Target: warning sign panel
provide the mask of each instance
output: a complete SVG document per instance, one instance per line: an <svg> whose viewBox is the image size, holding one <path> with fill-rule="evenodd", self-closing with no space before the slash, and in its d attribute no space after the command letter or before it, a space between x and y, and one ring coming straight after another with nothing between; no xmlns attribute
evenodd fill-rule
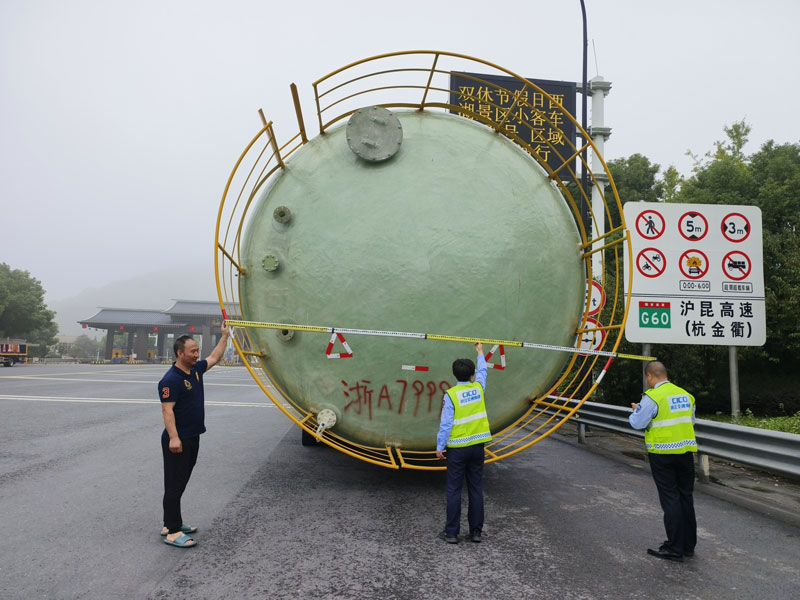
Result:
<svg viewBox="0 0 800 600"><path fill-rule="evenodd" d="M666 203L627 202L623 208L631 244L631 256L627 263L631 272L630 282L632 299L625 329L625 337L632 342L749 346L762 345L766 339L765 297L763 278L763 258L760 209L752 206L698 205Z"/></svg>

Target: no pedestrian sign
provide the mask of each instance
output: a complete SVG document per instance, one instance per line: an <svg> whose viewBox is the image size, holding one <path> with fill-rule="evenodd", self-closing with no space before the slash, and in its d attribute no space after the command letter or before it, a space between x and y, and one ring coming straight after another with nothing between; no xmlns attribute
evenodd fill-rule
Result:
<svg viewBox="0 0 800 600"><path fill-rule="evenodd" d="M632 271L630 308L624 336L631 342L750 346L762 345L766 339L766 328L760 209L751 206L697 205L666 203L629 202L624 205L624 214L631 243L631 260L626 261Z"/></svg>
<svg viewBox="0 0 800 600"><path fill-rule="evenodd" d="M646 210L639 214L635 221L636 225L636 229L641 237L645 239L651 240L659 238L665 232L665 221L663 217L658 211L652 210Z"/></svg>

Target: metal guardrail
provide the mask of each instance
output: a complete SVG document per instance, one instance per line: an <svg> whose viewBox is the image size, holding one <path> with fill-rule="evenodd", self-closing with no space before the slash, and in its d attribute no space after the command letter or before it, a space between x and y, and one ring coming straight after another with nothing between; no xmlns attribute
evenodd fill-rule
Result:
<svg viewBox="0 0 800 600"><path fill-rule="evenodd" d="M695 431L698 444L698 456L710 456L755 467L767 471L800 478L800 435L716 422L711 420L697 419L695 425ZM629 408L586 401L572 419L579 425L589 425L628 435L644 438L643 432L632 429L628 423ZM579 434L582 442L584 437L582 430ZM704 469L707 474L707 463Z"/></svg>

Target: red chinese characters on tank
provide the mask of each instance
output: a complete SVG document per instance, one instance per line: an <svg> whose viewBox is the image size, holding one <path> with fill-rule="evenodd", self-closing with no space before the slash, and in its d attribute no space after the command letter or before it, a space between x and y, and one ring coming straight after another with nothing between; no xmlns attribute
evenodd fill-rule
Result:
<svg viewBox="0 0 800 600"><path fill-rule="evenodd" d="M395 412L399 415L410 414L414 417L435 413L439 415L441 411L441 400L444 394L452 385L446 381L439 382L416 380L410 382L403 380L397 380L392 384L378 384L364 378L352 384L341 379L344 397L347 401L343 411L367 416L369 420L373 419L374 412L380 411Z"/></svg>

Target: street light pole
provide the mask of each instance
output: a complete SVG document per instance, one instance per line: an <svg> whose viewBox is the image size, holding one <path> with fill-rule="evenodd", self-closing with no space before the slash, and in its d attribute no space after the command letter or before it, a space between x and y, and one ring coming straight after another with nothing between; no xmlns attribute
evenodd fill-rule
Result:
<svg viewBox="0 0 800 600"><path fill-rule="evenodd" d="M583 131L588 134L587 125L587 99L588 93L587 70L588 36L588 31L585 4L584 0L580 0L583 26L582 74L582 93L581 124ZM588 168L587 151L585 148L581 154L582 161L581 178L581 185L583 193L581 197L581 215L588 235L591 226L589 214L589 207L586 199L588 186ZM583 138L584 147L589 140Z"/></svg>

